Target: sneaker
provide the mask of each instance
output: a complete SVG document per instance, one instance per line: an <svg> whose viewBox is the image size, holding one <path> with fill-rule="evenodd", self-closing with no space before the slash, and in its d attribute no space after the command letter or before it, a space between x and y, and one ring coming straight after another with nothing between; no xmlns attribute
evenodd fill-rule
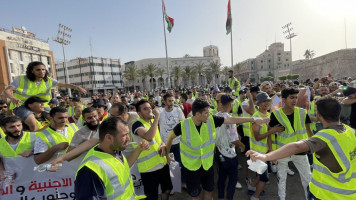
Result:
<svg viewBox="0 0 356 200"><path fill-rule="evenodd" d="M248 190L247 194L251 196L252 195L256 192L252 190ZM264 196L265 194L265 190L263 190L260 194L260 196Z"/></svg>
<svg viewBox="0 0 356 200"><path fill-rule="evenodd" d="M241 189L242 187L241 183L239 181L237 182L235 187L237 188L235 189Z"/></svg>
<svg viewBox="0 0 356 200"><path fill-rule="evenodd" d="M287 170L287 174L293 176L295 174L289 167Z"/></svg>
<svg viewBox="0 0 356 200"><path fill-rule="evenodd" d="M247 184L248 190L251 191L256 191L256 187L254 187L249 184Z"/></svg>
<svg viewBox="0 0 356 200"><path fill-rule="evenodd" d="M252 183L252 179L250 178L246 178L245 181L246 181L246 185L248 185Z"/></svg>
<svg viewBox="0 0 356 200"><path fill-rule="evenodd" d="M238 166L238 170L242 169L242 167L239 163Z"/></svg>
<svg viewBox="0 0 356 200"><path fill-rule="evenodd" d="M273 173L277 173L277 165L272 164L271 166L271 170Z"/></svg>
<svg viewBox="0 0 356 200"><path fill-rule="evenodd" d="M260 199L253 196L251 196L250 200L258 200Z"/></svg>

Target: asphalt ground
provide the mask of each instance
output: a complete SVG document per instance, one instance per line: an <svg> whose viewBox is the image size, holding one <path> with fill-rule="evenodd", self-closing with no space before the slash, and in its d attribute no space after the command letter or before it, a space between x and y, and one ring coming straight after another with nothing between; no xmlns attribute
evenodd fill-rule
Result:
<svg viewBox="0 0 356 200"><path fill-rule="evenodd" d="M305 200L304 192L302 186L298 171L297 170L291 161L288 166L296 173L292 176L288 175L287 179L286 198L288 200ZM249 200L250 196L247 193L247 186L245 181L246 175L247 162L247 158L240 153L239 155L239 163L242 165L242 169L238 170L238 177L239 181L242 185L242 189L236 189L235 191L234 200ZM270 183L265 186L265 195L260 197L261 200L279 200L278 193L277 174L271 173L269 175L269 181ZM188 200L192 198L183 189L181 193L176 193L168 198L171 200ZM218 200L217 187L217 167L215 162L214 167L214 172L215 176L214 183L213 199ZM255 177L254 172L251 177Z"/></svg>

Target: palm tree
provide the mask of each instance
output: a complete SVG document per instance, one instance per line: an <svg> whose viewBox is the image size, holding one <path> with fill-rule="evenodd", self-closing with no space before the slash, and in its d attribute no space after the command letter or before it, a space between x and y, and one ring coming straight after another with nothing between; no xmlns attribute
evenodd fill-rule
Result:
<svg viewBox="0 0 356 200"><path fill-rule="evenodd" d="M237 63L239 64L235 64L233 67L234 74L238 74L237 75L240 73L242 65L241 67L241 64Z"/></svg>
<svg viewBox="0 0 356 200"><path fill-rule="evenodd" d="M197 85L196 80L197 76L198 78L198 73L196 69L192 68L192 70L190 74L191 80L192 85Z"/></svg>
<svg viewBox="0 0 356 200"><path fill-rule="evenodd" d="M172 69L171 73L173 78L174 78L176 88L179 84L180 86L180 82L179 80L183 73L181 66L174 66Z"/></svg>
<svg viewBox="0 0 356 200"><path fill-rule="evenodd" d="M187 65L188 66L185 66L183 70L184 72L184 77L186 78L186 82L189 87L190 83L189 85L190 81L192 71L193 71L191 66Z"/></svg>
<svg viewBox="0 0 356 200"><path fill-rule="evenodd" d="M204 76L206 77L207 83L207 84L211 85L210 84L212 80L213 75L210 68L205 68L203 72Z"/></svg>
<svg viewBox="0 0 356 200"><path fill-rule="evenodd" d="M156 75L156 71L157 69L156 65L152 64L148 64L146 67L146 72L150 78L151 86L151 90L153 90L153 81L154 83L153 79Z"/></svg>
<svg viewBox="0 0 356 200"><path fill-rule="evenodd" d="M205 66L204 63L199 62L199 63L194 66L196 72L198 76L198 81L199 85L203 84L201 82L201 77L204 71Z"/></svg>
<svg viewBox="0 0 356 200"><path fill-rule="evenodd" d="M304 55L307 60L308 60L312 59L315 55L315 54L314 50L306 49L308 50L306 50Z"/></svg>
<svg viewBox="0 0 356 200"><path fill-rule="evenodd" d="M140 69L137 71L138 77L142 79L142 81L140 82L142 82L143 88L142 86L142 90L145 90L145 83L143 83L143 82L147 76L146 70L144 69Z"/></svg>
<svg viewBox="0 0 356 200"><path fill-rule="evenodd" d="M135 91L136 87L136 79L138 76L138 71L135 65L131 64L133 65L129 65L125 70L123 74L123 76L129 80L132 80L133 82L133 87Z"/></svg>
<svg viewBox="0 0 356 200"><path fill-rule="evenodd" d="M162 81L163 79L163 81L160 86L160 87L164 87L164 83L163 75L165 72L166 71L162 68L158 68L156 71L156 73L161 79Z"/></svg>
<svg viewBox="0 0 356 200"><path fill-rule="evenodd" d="M220 69L221 64L217 61L212 61L214 62L210 62L209 67L210 65L211 72L214 76L213 77L214 84L216 84L217 80L216 82L216 78L219 78L219 74L221 70Z"/></svg>

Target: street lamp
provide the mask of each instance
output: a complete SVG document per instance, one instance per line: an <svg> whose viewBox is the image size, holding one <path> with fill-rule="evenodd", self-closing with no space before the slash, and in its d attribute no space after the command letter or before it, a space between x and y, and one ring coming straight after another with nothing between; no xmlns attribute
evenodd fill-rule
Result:
<svg viewBox="0 0 356 200"><path fill-rule="evenodd" d="M292 32L293 28L291 26L291 22L289 22L289 23L283 26L282 27L283 31L284 29L283 33L286 34L285 38L290 40L290 50L291 60L290 69L290 73L291 75L292 61L292 44L291 39L296 36L297 36L296 34Z"/></svg>
<svg viewBox="0 0 356 200"><path fill-rule="evenodd" d="M69 38L70 40L71 36L72 29L64 25L60 24L59 23L57 37L52 40L62 45L63 54L64 60L63 65L65 76L65 82L68 84L70 84L68 69L66 63L65 53L64 49L64 45L69 45L70 43ZM69 89L68 87L68 95L71 96L72 96L70 87Z"/></svg>

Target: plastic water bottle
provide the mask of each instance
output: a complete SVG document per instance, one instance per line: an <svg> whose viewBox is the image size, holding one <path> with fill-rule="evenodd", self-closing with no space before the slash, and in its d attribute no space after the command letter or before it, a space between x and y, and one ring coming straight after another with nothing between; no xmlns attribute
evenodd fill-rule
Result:
<svg viewBox="0 0 356 200"><path fill-rule="evenodd" d="M175 169L178 164L178 162L176 161L171 161L170 163L170 167L172 170L176 170ZM173 153L169 153L169 157L173 160L174 160L174 154Z"/></svg>
<svg viewBox="0 0 356 200"><path fill-rule="evenodd" d="M48 164L41 164L37 166L34 167L34 171L41 172L49 171L52 167L52 164L46 163ZM58 163L54 166L58 168L62 166L62 163Z"/></svg>
<svg viewBox="0 0 356 200"><path fill-rule="evenodd" d="M15 173L16 172L10 171L6 170L8 171L4 171L4 174L5 178L3 182L4 183L4 187L7 187L11 185L13 181Z"/></svg>

